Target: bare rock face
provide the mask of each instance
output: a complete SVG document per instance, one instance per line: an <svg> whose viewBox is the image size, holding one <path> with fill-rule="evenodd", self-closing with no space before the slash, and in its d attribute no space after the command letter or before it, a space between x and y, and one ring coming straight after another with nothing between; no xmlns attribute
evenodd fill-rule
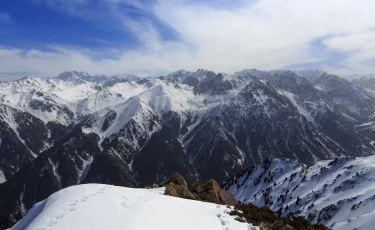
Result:
<svg viewBox="0 0 375 230"><path fill-rule="evenodd" d="M187 189L188 189L188 185L186 181L183 176L177 173L175 173L171 176L170 180L169 178L166 182L161 183L161 186L164 186L170 183L172 183L176 185L181 186Z"/></svg>
<svg viewBox="0 0 375 230"><path fill-rule="evenodd" d="M226 205L230 205L233 206L238 204L238 202L235 198L231 193L226 191L223 189L221 189L219 193L219 195L221 199Z"/></svg>
<svg viewBox="0 0 375 230"><path fill-rule="evenodd" d="M180 197L179 196L177 192L176 186L172 183L170 183L165 186L165 191L164 195L172 196L176 197Z"/></svg>
<svg viewBox="0 0 375 230"><path fill-rule="evenodd" d="M164 182L160 184L160 188L164 186L166 188L165 193L165 195L173 196L186 199L191 199L195 200L195 196L189 191L187 182L186 181L183 176L177 173L174 173L171 177L171 178Z"/></svg>
<svg viewBox="0 0 375 230"><path fill-rule="evenodd" d="M190 199L195 200L195 196L186 188L182 186L174 184L175 183L170 182L164 187L166 188L165 191L164 195L167 195L182 198L186 199Z"/></svg>
<svg viewBox="0 0 375 230"><path fill-rule="evenodd" d="M226 191L222 189L219 185L215 180L212 179L207 181L201 182L197 182L193 185L191 190L194 195L196 198L198 200L215 203L220 204L230 205L234 205L238 204L237 200L233 197L233 195Z"/></svg>

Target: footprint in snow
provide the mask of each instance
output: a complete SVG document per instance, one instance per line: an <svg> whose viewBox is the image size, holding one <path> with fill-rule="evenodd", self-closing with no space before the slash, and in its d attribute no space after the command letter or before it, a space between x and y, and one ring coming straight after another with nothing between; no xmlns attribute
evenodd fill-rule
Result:
<svg viewBox="0 0 375 230"><path fill-rule="evenodd" d="M129 209L130 208L128 204L127 203L128 199L125 197L121 197L121 204L124 208Z"/></svg>
<svg viewBox="0 0 375 230"><path fill-rule="evenodd" d="M61 215L55 216L53 216L49 218L51 222L52 221L56 221L60 219L64 216L62 213Z"/></svg>
<svg viewBox="0 0 375 230"><path fill-rule="evenodd" d="M121 204L124 208L128 209L129 207L125 202L121 202Z"/></svg>
<svg viewBox="0 0 375 230"><path fill-rule="evenodd" d="M60 219L65 215L61 214L57 216L53 216L49 218L47 223L42 227L41 227L36 230L44 230L49 227L53 226L58 223L59 219Z"/></svg>
<svg viewBox="0 0 375 230"><path fill-rule="evenodd" d="M229 225L229 221L226 221L222 219L222 215L220 214L215 215L217 216L220 221L221 225L223 226L223 230L230 230L230 227L227 225Z"/></svg>
<svg viewBox="0 0 375 230"><path fill-rule="evenodd" d="M50 226L56 225L55 224L59 221L56 220L52 220L47 224Z"/></svg>

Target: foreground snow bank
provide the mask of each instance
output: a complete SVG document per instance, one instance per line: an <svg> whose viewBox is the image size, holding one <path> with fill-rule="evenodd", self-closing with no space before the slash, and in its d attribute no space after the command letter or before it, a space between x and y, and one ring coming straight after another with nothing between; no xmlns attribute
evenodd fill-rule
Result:
<svg viewBox="0 0 375 230"><path fill-rule="evenodd" d="M51 229L56 230L77 229L81 230L88 229L93 230L97 229L150 230L155 230L159 229L166 230L172 229L189 230L207 229L214 230L258 230L259 228L248 224L235 221L234 218L226 213L229 209L225 206L183 199L162 195L164 192L164 188L154 189L136 189L96 184L89 184L70 187L60 191L52 195L47 199L37 204L29 211L27 215L14 226L11 230L44 230Z"/></svg>

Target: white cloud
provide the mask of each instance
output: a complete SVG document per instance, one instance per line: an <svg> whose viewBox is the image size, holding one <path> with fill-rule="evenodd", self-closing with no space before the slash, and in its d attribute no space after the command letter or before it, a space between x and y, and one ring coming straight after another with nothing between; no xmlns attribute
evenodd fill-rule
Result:
<svg viewBox="0 0 375 230"><path fill-rule="evenodd" d="M328 48L337 52L342 53L346 57L341 63L337 63L337 66L326 66L327 69L337 72L338 74L353 73L366 74L375 73L374 60L375 62L375 31L368 30L363 32L333 36L325 40L324 43Z"/></svg>
<svg viewBox="0 0 375 230"><path fill-rule="evenodd" d="M142 45L135 49L119 51L121 57L114 59L92 59L101 55L88 50L54 47L53 52L31 51L27 52L15 49L3 49L0 53L0 67L4 72L11 73L16 71L31 72L42 75L55 75L62 71L74 69L87 71L93 73L117 74L126 73L146 74L167 72L182 69L194 70L202 68L223 72L230 72L252 67L263 69L287 68L290 66L314 63L331 72L343 74L375 72L375 67L368 62L375 58L375 35L372 30L375 26L375 22L372 15L375 9L375 0L286 0L282 1L272 0L238 1L238 7L232 1L222 0L219 4L205 1L159 0L150 7L138 0L106 0L112 2L129 4L145 10L176 32L178 41L165 41L153 23L147 20L132 20L115 8L111 12L124 28L132 31ZM71 12L75 12L77 4L66 7ZM3 52L11 53L11 58L1 58ZM318 40L324 47L315 45ZM86 0L78 4L88 4ZM333 51L337 56L329 56ZM229 3L231 7L224 7Z"/></svg>

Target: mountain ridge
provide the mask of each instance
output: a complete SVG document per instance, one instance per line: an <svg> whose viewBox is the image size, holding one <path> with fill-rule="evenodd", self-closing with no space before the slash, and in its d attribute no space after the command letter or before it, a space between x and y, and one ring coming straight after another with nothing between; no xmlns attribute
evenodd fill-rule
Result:
<svg viewBox="0 0 375 230"><path fill-rule="evenodd" d="M321 161L311 166L307 166L295 160L283 159L270 159L233 177L226 182L223 188L232 193L236 198L244 203L251 203L258 206L266 206L277 212L282 213L283 216L294 215L305 217L311 222L323 224L334 229L373 229L373 205L375 193L371 183L375 179L374 156L368 157L348 157L336 158L332 160Z"/></svg>
<svg viewBox="0 0 375 230"><path fill-rule="evenodd" d="M137 78L132 76L125 80L116 78L111 82L97 83L94 78L82 73L83 78L70 77L81 73L64 73L67 80L30 78L0 84L0 101L3 107L15 109L15 119L6 115L5 110L0 115L0 123L3 127L0 137L4 137L0 148L2 180L0 195L12 191L12 200L0 202L1 214L13 218L23 216L27 209L50 194L70 185L93 182L108 183L125 182L140 186L162 181L175 171L183 174L187 180L214 178L220 182L226 180L231 174L270 157L284 157L293 158L311 164L323 159L330 159L340 156L367 156L375 153L375 141L372 130L363 128L375 119L375 96L350 82L333 75L323 74L314 80L315 84L291 71L267 71L247 70L231 75L204 70L195 72L180 71L156 78ZM340 95L332 85L340 85ZM35 135L35 130L39 130L39 135ZM98 79L104 78L99 74Z"/></svg>

